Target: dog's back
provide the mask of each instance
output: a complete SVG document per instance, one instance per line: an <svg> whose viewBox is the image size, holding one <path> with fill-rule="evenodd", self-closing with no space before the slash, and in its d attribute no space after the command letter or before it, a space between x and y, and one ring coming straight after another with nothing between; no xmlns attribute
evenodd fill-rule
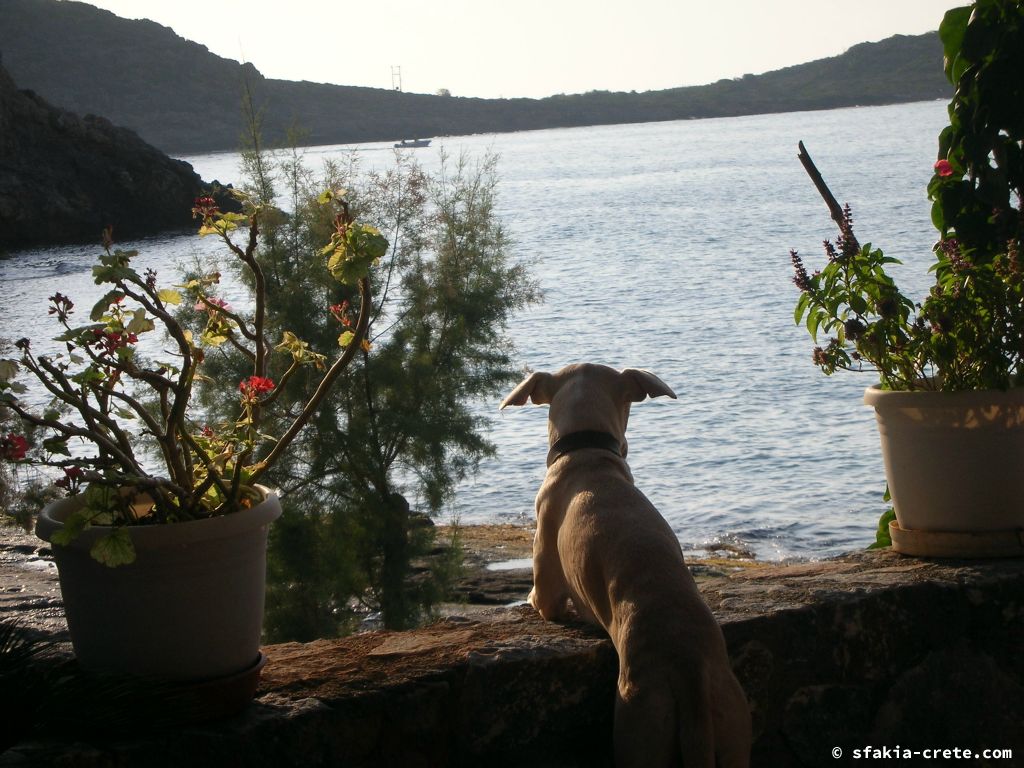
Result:
<svg viewBox="0 0 1024 768"><path fill-rule="evenodd" d="M678 540L666 521L634 484L626 460L625 432L631 403L661 395L676 397L671 389L651 373L630 369L621 372L602 366L585 364L565 367L555 374L535 373L517 387L501 405L550 404L548 471L537 497L538 526L534 546L534 585L529 601L548 621L567 617L570 600L580 617L604 626L618 652L620 664L615 720L616 763L619 767L658 768L682 764L692 768L742 768L748 765L751 735L749 710L744 693L732 672L720 628L704 602L686 566Z"/></svg>
<svg viewBox="0 0 1024 768"><path fill-rule="evenodd" d="M685 562L678 540L665 519L634 483L624 460L606 452L584 451L562 459L544 484L551 498L538 498L538 512L541 504L564 505L564 515L558 531L558 549L570 598L582 618L600 624L608 633L620 657L615 739L618 765L673 765L685 754L684 766L714 766L716 745L722 766L745 766L749 747L749 719L745 695L732 675L724 640L715 618L702 599ZM729 745L735 745L736 755L728 755ZM596 473L601 482L591 481Z"/></svg>

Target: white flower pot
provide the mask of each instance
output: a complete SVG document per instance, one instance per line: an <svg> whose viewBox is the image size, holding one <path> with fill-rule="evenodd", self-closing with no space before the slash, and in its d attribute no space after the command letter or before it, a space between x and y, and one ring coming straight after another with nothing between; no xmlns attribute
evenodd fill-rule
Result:
<svg viewBox="0 0 1024 768"><path fill-rule="evenodd" d="M230 677L258 665L265 591L266 547L269 524L282 513L278 498L269 492L263 501L249 509L229 515L181 523L128 527L138 556L132 564L112 568L99 563L88 554L92 543L110 529L98 526L87 530L68 546L52 545L72 642L80 665L84 670L122 672L176 682L188 682ZM74 497L49 504L39 516L35 533L48 542L80 500Z"/></svg>
<svg viewBox="0 0 1024 768"><path fill-rule="evenodd" d="M1017 541L1024 528L1024 388L960 392L904 391L885 391L876 386L866 389L864 402L875 408L886 475L900 530L962 534Z"/></svg>

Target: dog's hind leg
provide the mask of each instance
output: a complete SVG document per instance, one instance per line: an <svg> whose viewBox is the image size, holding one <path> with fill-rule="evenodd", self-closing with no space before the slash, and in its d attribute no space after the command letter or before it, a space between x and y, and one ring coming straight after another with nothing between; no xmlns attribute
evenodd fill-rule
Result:
<svg viewBox="0 0 1024 768"><path fill-rule="evenodd" d="M634 687L624 696L621 684L615 705L614 736L615 768L676 768L681 765L675 700L670 689L667 685ZM694 763L695 768L706 768L703 763ZM707 763L707 768L713 768L713 763ZM690 768L690 764L686 763L684 768Z"/></svg>

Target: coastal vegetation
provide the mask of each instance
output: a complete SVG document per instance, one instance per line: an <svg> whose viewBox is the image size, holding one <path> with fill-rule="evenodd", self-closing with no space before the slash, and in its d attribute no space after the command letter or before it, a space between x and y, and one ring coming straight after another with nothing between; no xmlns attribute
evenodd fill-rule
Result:
<svg viewBox="0 0 1024 768"><path fill-rule="evenodd" d="M494 210L497 181L497 156L444 158L440 170L428 173L409 157L397 154L393 165L382 171L363 171L354 157L313 171L297 147L272 153L263 149L255 119L243 161L246 191L256 199L284 200L291 213L265 221L259 255L266 279L269 327L293 332L316 348L352 333L357 296L337 294L318 266L318 246L332 226L322 204L324 191L344 189L354 215L373 224L391 243L370 277L373 300L365 343L295 450L266 477L281 492L284 514L271 530L266 631L271 640L306 640L343 633L369 615L391 630L411 627L442 597L458 566L456 541L437 542L432 518L446 509L456 486L495 447L484 437L485 419L471 408L473 400L494 396L520 376L505 327L513 312L538 298L538 290L523 265L511 261L509 240ZM226 344L204 362L210 379L234 378L246 361ZM268 413L264 428L273 433L295 405L283 396ZM200 387L211 410L220 408L218 389Z"/></svg>
<svg viewBox="0 0 1024 768"><path fill-rule="evenodd" d="M243 64L214 55L202 45L180 38L172 30L147 20L127 20L83 3L52 0L4 0L4 22L0 27L0 47L5 65L20 87L31 89L55 104L83 115L95 114L132 129L164 151L179 153L235 149L244 124L240 112L218 107L235 102L245 80L250 83L256 103L266 107L265 135L269 141L281 144L289 126L297 119L307 130L309 144L346 143L562 127L716 117L917 101L949 97L951 90L941 71L942 49L937 33L889 38L880 42L860 44L839 56L765 73L703 85L637 93L594 91L583 94L560 94L541 99L482 99L443 94L413 94L394 90L265 79L251 63ZM343 73L324 73L324 79L343 79Z"/></svg>

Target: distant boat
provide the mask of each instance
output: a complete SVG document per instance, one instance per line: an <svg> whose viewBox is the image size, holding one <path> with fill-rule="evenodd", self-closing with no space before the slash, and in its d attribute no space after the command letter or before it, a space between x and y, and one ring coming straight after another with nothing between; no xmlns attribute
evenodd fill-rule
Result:
<svg viewBox="0 0 1024 768"><path fill-rule="evenodd" d="M412 140L405 140L394 144L394 148L422 148L427 147L431 144L431 139L416 139Z"/></svg>

